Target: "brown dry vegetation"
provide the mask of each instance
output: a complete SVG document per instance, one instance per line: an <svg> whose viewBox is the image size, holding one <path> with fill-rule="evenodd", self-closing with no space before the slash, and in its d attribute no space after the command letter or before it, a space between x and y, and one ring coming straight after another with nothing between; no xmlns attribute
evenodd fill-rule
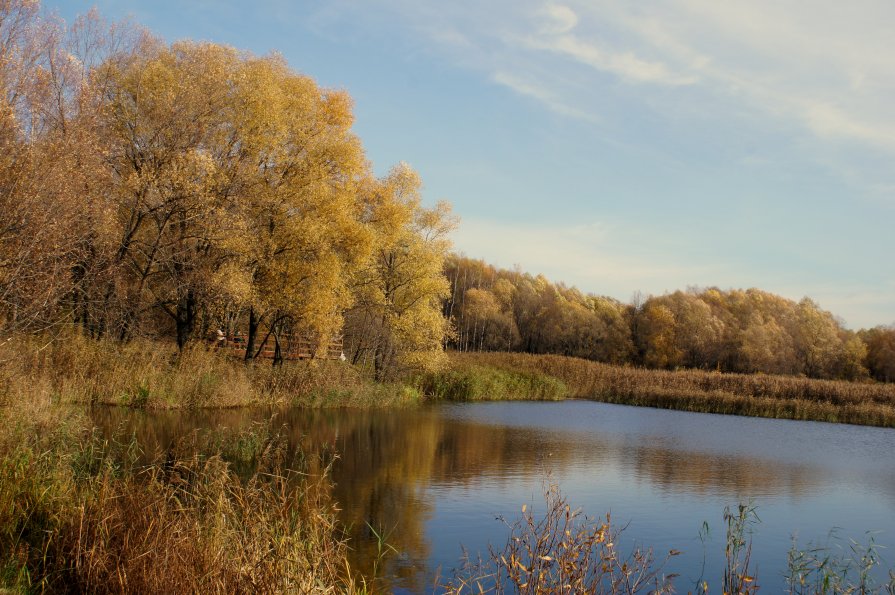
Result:
<svg viewBox="0 0 895 595"><path fill-rule="evenodd" d="M676 371L653 370L604 364L566 356L498 353L454 353L451 357L453 367L488 367L499 370L542 374L560 380L567 388L566 397L593 399L605 402L704 412L793 419L837 422L890 427L895 427L895 385L869 382L864 383L810 379L789 376L732 374L694 370Z"/></svg>
<svg viewBox="0 0 895 595"><path fill-rule="evenodd" d="M336 361L301 361L272 367L269 362L247 364L200 344L189 346L180 353L172 343L138 339L125 344L109 340L97 341L73 332L53 338L21 334L0 343L0 404L40 398L62 403L123 405L149 409L228 407L255 405L336 406L394 406L410 404L419 400L416 392L400 384L372 382L356 367Z"/></svg>
<svg viewBox="0 0 895 595"><path fill-rule="evenodd" d="M524 505L520 519L508 524L510 534L503 549L492 551L489 559L470 563L443 586L445 593L456 595L479 593L515 593L526 594L559 593L604 593L632 595L643 592L659 595L674 592L672 581L675 575L664 574L664 561L656 560L652 550L637 549L628 556L622 555L619 540L621 529L611 523L609 515L602 519L588 519L579 508L574 511L554 484L545 489L546 512L537 516ZM681 552L672 551L669 558Z"/></svg>
<svg viewBox="0 0 895 595"><path fill-rule="evenodd" d="M256 430L250 435L204 438L193 436L143 466L134 441L115 442L103 439L75 412L40 400L1 409L3 431L0 435L0 588L20 592L162 593L357 592L347 564L347 545L336 522L324 475L315 479L284 467L282 441L275 432ZM248 480L238 478L231 465L248 458L256 470Z"/></svg>

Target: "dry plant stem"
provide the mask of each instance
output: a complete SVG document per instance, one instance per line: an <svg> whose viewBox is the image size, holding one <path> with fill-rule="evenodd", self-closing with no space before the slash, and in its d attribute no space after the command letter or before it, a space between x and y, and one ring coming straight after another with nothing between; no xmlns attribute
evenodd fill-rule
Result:
<svg viewBox="0 0 895 595"><path fill-rule="evenodd" d="M141 466L133 443L108 441L86 429L78 415L57 409L2 409L5 430L0 436L0 587L24 592L159 593L353 593L359 590L347 562L347 547L330 501L327 474L316 478L284 467L283 444L277 433L261 428L258 441L238 437L244 446L226 446L217 454L207 448L221 442L192 434L151 465ZM239 479L221 453L238 454L248 443L255 444L251 455L258 469L247 481Z"/></svg>
<svg viewBox="0 0 895 595"><path fill-rule="evenodd" d="M613 526L608 515L603 519L589 519L579 510L573 510L554 484L545 489L546 510L543 517L535 516L534 511L524 505L521 518L509 525L510 535L503 549L491 551L489 560L469 565L442 588L448 593L515 593L530 594L553 593L630 594L645 592L656 593L671 592L671 576L662 575L665 560L657 564L652 551L637 548L628 555L621 554L618 540L622 530ZM670 551L669 557L677 554Z"/></svg>

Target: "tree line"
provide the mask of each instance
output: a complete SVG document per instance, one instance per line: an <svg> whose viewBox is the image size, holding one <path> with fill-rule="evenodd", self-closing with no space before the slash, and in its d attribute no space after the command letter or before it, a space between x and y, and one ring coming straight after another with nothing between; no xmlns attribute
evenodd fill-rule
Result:
<svg viewBox="0 0 895 595"><path fill-rule="evenodd" d="M168 44L136 26L105 23L94 11L69 25L44 14L33 0L1 0L0 13L0 305L4 333L43 330L75 325L91 336L126 341L138 336L175 338L180 347L214 329L247 331L248 359L267 335L277 339L297 333L323 343L343 328L351 332L352 358L367 358L380 376L400 362L423 363L439 356L447 326L440 309L448 286L441 270L454 220L446 203L428 209L420 203L420 179L410 167L400 163L385 178L374 177L359 140L352 132L352 101L345 92L319 88L312 79L292 71L279 55L260 57L217 44L184 41Z"/></svg>
<svg viewBox="0 0 895 595"><path fill-rule="evenodd" d="M379 379L403 367L435 366L446 347L463 351L516 351L565 354L604 362L672 369L682 367L833 378L895 380L895 329L886 326L853 333L808 298L796 303L759 290L691 290L624 303L518 271L506 271L451 253L448 237L456 222L445 202L428 209L421 203L419 176L405 163L376 178L353 127L351 98L344 92L319 87L276 55L260 57L222 45L184 41L168 44L132 24L108 24L94 11L68 25L42 13L36 0L0 0L0 324L3 335L75 327L91 337L127 341L137 337L172 338L181 348L216 331L246 333L246 359L253 359L264 343L301 335L325 349L328 338L344 332L347 359L374 369Z"/></svg>
<svg viewBox="0 0 895 595"><path fill-rule="evenodd" d="M456 333L445 343L450 348L462 351L517 351L537 354L554 353L614 364L626 364L661 369L694 368L730 372L802 375L815 378L860 379L871 377L883 381L895 381L895 327L881 327L855 332L845 328L834 316L807 297L797 302L757 289L740 290L696 289L637 299L627 304L609 297L586 294L572 287L516 270L499 269L482 261L453 254L446 262L446 274L451 283L450 296L445 302L443 314L451 320Z"/></svg>

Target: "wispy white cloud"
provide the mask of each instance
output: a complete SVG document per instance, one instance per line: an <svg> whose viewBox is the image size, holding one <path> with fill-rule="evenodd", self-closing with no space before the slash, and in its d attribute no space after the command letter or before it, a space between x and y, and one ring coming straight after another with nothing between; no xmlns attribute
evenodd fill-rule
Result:
<svg viewBox="0 0 895 595"><path fill-rule="evenodd" d="M699 79L692 75L683 75L671 72L667 65L658 61L652 61L641 58L631 51L614 52L603 49L572 34L561 34L563 35L528 38L522 41L523 45L533 49L542 50L564 56L591 67L596 70L613 74L628 82L643 83L655 83L669 85L686 85L695 83Z"/></svg>
<svg viewBox="0 0 895 595"><path fill-rule="evenodd" d="M607 119L601 110L610 95L625 105L633 104L673 119L685 114L741 119L745 130L789 131L834 146L846 140L895 154L895 112L889 107L895 92L895 41L890 25L895 19L895 5L885 0L857 0L847 3L800 4L760 0L660 0L648 3L620 3L609 0L498 0L486 3L463 0L435 5L411 0L380 0L376 6L386 9L450 53L462 66L482 70L488 78L565 116L593 122ZM618 90L608 86L614 81L669 89L655 101L648 90Z"/></svg>
<svg viewBox="0 0 895 595"><path fill-rule="evenodd" d="M720 3L707 0L686 0L679 4L659 3L651 14L615 12L617 24L629 33L628 43L664 52L672 62L699 72L703 96L689 97L709 109L736 108L738 103L765 117L764 126L772 127L775 121L788 120L822 141L836 142L847 139L895 151L895 116L889 107L895 87L895 42L886 23L895 17L895 5L872 0L811 6L766 1L736 1Z"/></svg>
<svg viewBox="0 0 895 595"><path fill-rule="evenodd" d="M895 148L895 131L883 122L867 120L846 111L839 107L828 103L809 100L803 100L801 113L806 125L818 136L828 138L843 138L864 141L888 148Z"/></svg>
<svg viewBox="0 0 895 595"><path fill-rule="evenodd" d="M567 104L550 89L542 85L540 81L529 81L523 80L516 75L507 72L497 71L492 76L492 81L511 89L517 93L535 99L553 111L559 114L594 123L599 121L598 115L578 109Z"/></svg>
<svg viewBox="0 0 895 595"><path fill-rule="evenodd" d="M568 6L557 4L549 4L544 7L543 12L547 18L547 22L543 27L544 31L554 34L561 34L569 32L577 26L579 19L576 13Z"/></svg>

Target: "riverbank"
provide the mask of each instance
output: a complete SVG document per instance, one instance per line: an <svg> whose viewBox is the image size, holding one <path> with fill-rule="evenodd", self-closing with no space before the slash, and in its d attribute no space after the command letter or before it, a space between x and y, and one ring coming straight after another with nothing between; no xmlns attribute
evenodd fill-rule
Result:
<svg viewBox="0 0 895 595"><path fill-rule="evenodd" d="M113 405L145 409L218 408L255 406L344 407L395 407L412 405L420 401L420 393L409 384L397 382L375 382L359 368L337 361L323 360L290 362L274 368L268 359L247 365L240 360L199 343L178 352L174 343L141 339L124 344L112 341L97 341L73 333L53 340L46 337L26 335L14 336L0 345L0 403L48 400L60 404Z"/></svg>
<svg viewBox="0 0 895 595"><path fill-rule="evenodd" d="M517 398L540 398L541 386L552 385L549 399L582 398L611 403L711 413L895 427L895 384L847 382L784 376L731 374L697 370L667 371L608 365L572 357L489 352L485 353L450 353L448 371L426 381L423 388L441 383L458 385L458 389L441 388L443 394L463 393L464 383L477 387L488 387L488 380L470 378L526 377L537 379L526 394L524 383L519 384ZM468 400L484 397L483 391L472 389Z"/></svg>
<svg viewBox="0 0 895 595"><path fill-rule="evenodd" d="M122 406L145 409L218 408L253 406L346 407L411 407L425 400L555 400L581 398L611 403L711 413L895 427L895 384L821 380L787 376L730 374L698 370L663 371L610 365L566 356L490 352L480 353L449 352L440 371L410 374L391 382L375 382L369 372L344 362L327 360L290 362L274 368L266 360L249 365L198 343L179 353L171 343L139 339L126 344L93 340L74 334L55 340L27 335L15 337L0 345L0 405L19 401Z"/></svg>

